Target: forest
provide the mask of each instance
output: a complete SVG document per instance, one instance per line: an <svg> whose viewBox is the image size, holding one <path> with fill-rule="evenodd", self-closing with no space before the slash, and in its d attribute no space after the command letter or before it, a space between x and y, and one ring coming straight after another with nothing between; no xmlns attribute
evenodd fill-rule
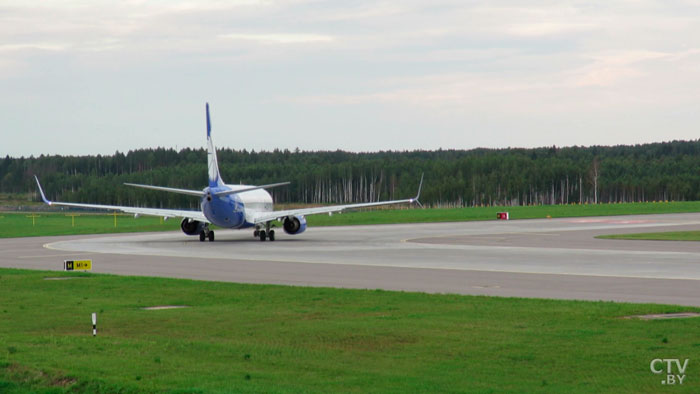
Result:
<svg viewBox="0 0 700 394"><path fill-rule="evenodd" d="M421 202L431 207L493 205L516 205L700 200L700 139L627 146L559 147L421 151L385 151L365 153L339 151L253 151L224 149L218 151L219 164L223 179L228 183L260 184L290 181L290 185L269 190L276 202L314 204L349 203L414 197L422 172L425 179ZM207 184L206 153L205 149L142 149L110 155L82 156L44 156L0 159L0 193L28 193L38 200L33 175L38 175L49 197L56 200L108 204L161 207L197 208L200 202L194 197L145 190L124 186L124 182L148 184L200 190Z"/></svg>

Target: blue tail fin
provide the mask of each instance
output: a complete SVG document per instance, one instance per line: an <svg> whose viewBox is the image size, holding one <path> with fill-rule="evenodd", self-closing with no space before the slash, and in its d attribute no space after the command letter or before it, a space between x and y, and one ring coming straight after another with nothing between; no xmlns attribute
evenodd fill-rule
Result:
<svg viewBox="0 0 700 394"><path fill-rule="evenodd" d="M218 165L218 162L215 149L211 137L211 126L209 110L209 105L210 104L206 103L206 110L207 132L207 147L208 169L209 187L214 187L223 186L224 184L220 176Z"/></svg>

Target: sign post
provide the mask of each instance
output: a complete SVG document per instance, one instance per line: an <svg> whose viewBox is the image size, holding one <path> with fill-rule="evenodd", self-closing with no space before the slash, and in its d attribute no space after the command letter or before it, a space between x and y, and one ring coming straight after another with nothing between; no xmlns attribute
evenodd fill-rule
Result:
<svg viewBox="0 0 700 394"><path fill-rule="evenodd" d="M77 216L81 216L78 214L67 214L64 216L70 216L72 219L72 227L75 227L75 217Z"/></svg>
<svg viewBox="0 0 700 394"><path fill-rule="evenodd" d="M36 218L40 217L40 215L32 214L33 215L28 215L25 217L32 218L33 228L35 225Z"/></svg>
<svg viewBox="0 0 700 394"><path fill-rule="evenodd" d="M92 317L93 331L93 336L96 336L97 331L96 328L97 319L97 315L96 313L92 313Z"/></svg>
<svg viewBox="0 0 700 394"><path fill-rule="evenodd" d="M77 270L88 271L92 269L92 260L64 260L64 271L75 271Z"/></svg>

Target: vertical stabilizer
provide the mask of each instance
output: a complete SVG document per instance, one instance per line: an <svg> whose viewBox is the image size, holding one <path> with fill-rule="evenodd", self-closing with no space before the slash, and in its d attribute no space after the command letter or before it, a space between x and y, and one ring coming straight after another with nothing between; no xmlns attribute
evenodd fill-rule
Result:
<svg viewBox="0 0 700 394"><path fill-rule="evenodd" d="M209 110L209 105L210 104L206 103L206 110L207 132L207 149L208 169L209 187L223 186L224 182L222 181L219 173L218 164L216 153L211 137L211 126Z"/></svg>

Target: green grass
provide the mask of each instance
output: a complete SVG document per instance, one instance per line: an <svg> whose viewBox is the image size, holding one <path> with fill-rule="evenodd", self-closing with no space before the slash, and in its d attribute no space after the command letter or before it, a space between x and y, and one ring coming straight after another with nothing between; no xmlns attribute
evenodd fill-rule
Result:
<svg viewBox="0 0 700 394"><path fill-rule="evenodd" d="M67 213L45 213L41 212L33 213L16 213L0 212L0 238L86 234L113 233L132 232L165 231L179 229L180 220L172 219L165 221L158 217L151 217L143 216L136 218L132 215L117 215L117 226L114 225L114 216L102 214L82 213L75 213L81 215L73 218ZM32 215L38 216L32 219Z"/></svg>
<svg viewBox="0 0 700 394"><path fill-rule="evenodd" d="M0 392L95 393L169 392L176 393L274 392L563 392L660 392L670 388L661 385L662 376L650 373L649 362L656 358L690 358L685 385L671 388L673 393L700 391L698 318L656 321L621 319L626 315L700 310L674 306L503 298L205 282L182 280L1 269L0 274ZM147 311L140 308L158 305L190 305L188 309ZM90 312L98 312L98 337L92 338ZM77 278L72 280L43 280L57 275Z"/></svg>
<svg viewBox="0 0 700 394"><path fill-rule="evenodd" d="M496 220L496 212L508 211L512 220L522 219L595 216L700 212L700 201L694 202L640 203L584 205L555 205L500 207L480 207L445 209L377 209L342 213L331 215L314 215L307 217L309 226L367 225L380 224L470 221L479 220ZM30 216L34 213L18 213L0 212L0 238L17 237L128 232L166 231L179 229L180 219L173 219L163 222L161 218L144 216L135 219L132 215L118 215L116 228L113 215L83 213L76 217L74 228L71 219L66 213L37 213L38 217L33 220Z"/></svg>
<svg viewBox="0 0 700 394"><path fill-rule="evenodd" d="M674 241L700 241L700 231L683 231L679 232L669 232L647 233L616 234L610 235L602 235L595 238L608 239L637 240L651 240Z"/></svg>
<svg viewBox="0 0 700 394"><path fill-rule="evenodd" d="M352 212L342 214L309 216L307 219L309 226L334 225L386 224L393 223L470 221L475 220L496 220L497 212L508 211L511 219L523 219L598 216L650 214L700 212L700 201L688 202L629 203L614 204L558 205L495 207L480 207L445 209L392 209Z"/></svg>

